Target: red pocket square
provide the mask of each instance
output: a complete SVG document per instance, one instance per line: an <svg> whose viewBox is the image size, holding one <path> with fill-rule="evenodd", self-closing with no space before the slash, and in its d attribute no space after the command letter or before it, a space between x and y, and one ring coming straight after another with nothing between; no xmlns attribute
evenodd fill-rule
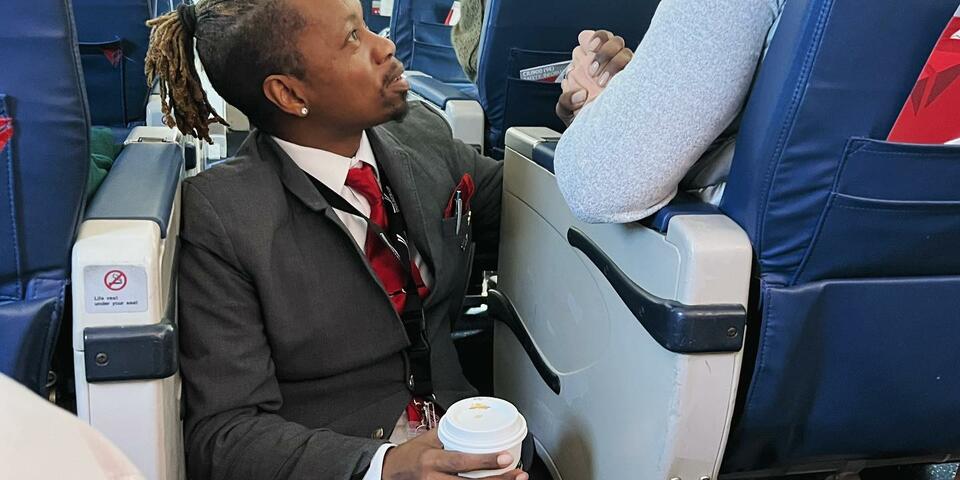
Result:
<svg viewBox="0 0 960 480"><path fill-rule="evenodd" d="M444 218L452 217L456 212L456 199L459 191L462 205L462 212L465 213L470 210L470 202L475 192L475 184L472 178L469 174L464 174L458 185L451 196L444 212Z"/></svg>

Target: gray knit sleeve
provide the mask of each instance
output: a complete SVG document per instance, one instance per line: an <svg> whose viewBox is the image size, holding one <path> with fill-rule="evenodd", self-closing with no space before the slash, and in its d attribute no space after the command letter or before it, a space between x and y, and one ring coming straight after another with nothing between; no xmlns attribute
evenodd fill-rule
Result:
<svg viewBox="0 0 960 480"><path fill-rule="evenodd" d="M769 32L779 13L782 0L663 0L631 63L611 80L605 92L583 109L560 140L555 157L555 171L560 188L575 215L586 222L632 222L650 215L672 199L682 178L712 143L735 119L745 100Z"/></svg>

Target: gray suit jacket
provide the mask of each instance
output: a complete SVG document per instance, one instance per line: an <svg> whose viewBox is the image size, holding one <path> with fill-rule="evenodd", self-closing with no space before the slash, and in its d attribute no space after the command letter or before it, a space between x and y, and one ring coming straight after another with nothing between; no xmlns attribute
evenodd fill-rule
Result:
<svg viewBox="0 0 960 480"><path fill-rule="evenodd" d="M347 479L360 477L409 401L402 351L409 342L384 290L340 220L305 174L266 134L253 131L234 160L184 181L179 286L180 357L186 408L185 433L188 475L194 479ZM478 186L472 202L473 232L497 236L501 201L501 165L451 138L445 122L425 107L415 103L404 122L390 122L367 131L381 171L390 180L413 241L436 278L425 303L435 391L442 406L475 393L464 378L450 336L450 322L462 304L472 249L460 249L467 228L457 235L442 213L462 175L470 173Z"/></svg>

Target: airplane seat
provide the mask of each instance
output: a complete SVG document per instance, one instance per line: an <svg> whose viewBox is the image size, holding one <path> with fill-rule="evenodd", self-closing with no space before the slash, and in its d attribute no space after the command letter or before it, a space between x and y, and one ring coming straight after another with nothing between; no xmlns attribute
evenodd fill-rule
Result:
<svg viewBox="0 0 960 480"><path fill-rule="evenodd" d="M84 205L90 167L90 119L71 2L43 0L36 2L5 1L0 29L0 160L2 164L0 206L0 319L0 371L47 397L48 371L62 325L72 324L72 335L64 332L73 366L78 416L116 443L148 478L182 478L182 446L179 419L179 378L176 374L175 263L180 180L184 170L184 147L162 132L135 129L92 199Z"/></svg>
<svg viewBox="0 0 960 480"><path fill-rule="evenodd" d="M451 0L395 0L390 20L391 38L396 46L395 56L407 70L424 73L442 82L458 87L466 87L472 83L466 76L457 60L451 39L452 26L444 24L453 3Z"/></svg>
<svg viewBox="0 0 960 480"><path fill-rule="evenodd" d="M847 479L867 467L953 461L960 453L956 338L960 331L960 256L952 248L960 238L960 196L953 181L960 176L960 146L896 144L884 141L935 43L960 2L935 0L851 2L799 0L787 4L746 106L725 197L718 209L682 195L650 219L632 224L585 224L572 216L551 173L557 132L543 128L513 128L507 131L499 281L489 300L495 316L495 393L517 404L538 440L538 449L556 478L765 478L824 471ZM916 102L936 100L935 80L912 93Z"/></svg>
<svg viewBox="0 0 960 480"><path fill-rule="evenodd" d="M562 132L563 124L555 115L555 106L561 92L560 84L522 80L519 71L529 68L569 60L580 31L587 29L607 29L623 37L632 49L638 44L646 31L659 0L620 0L600 2L564 1L552 2L546 10L542 4L520 0L490 0L485 3L484 24L481 35L477 82L479 99L487 120L485 139L487 155L503 159L505 131L512 126L546 126Z"/></svg>
<svg viewBox="0 0 960 480"><path fill-rule="evenodd" d="M361 5L363 9L363 14L364 20L368 28L375 33L379 33L390 26L390 15L384 15L379 11L380 9L381 0L361 0Z"/></svg>
<svg viewBox="0 0 960 480"><path fill-rule="evenodd" d="M49 1L43 3L7 1L0 19L0 147L0 165L0 268L0 371L45 397L48 373L66 303L69 299L70 253L82 210L89 163L89 122L82 77L78 69L76 39L68 3Z"/></svg>
<svg viewBox="0 0 960 480"><path fill-rule="evenodd" d="M132 126L143 125L145 118L145 107L149 90L144 72L145 58L149 40L149 29L144 23L152 17L162 0L72 0L80 45L81 58L93 124L122 130L117 134L122 140Z"/></svg>
<svg viewBox="0 0 960 480"><path fill-rule="evenodd" d="M182 445L179 418L179 378L176 374L175 279L176 238L179 225L179 184L184 172L184 147L165 131L135 128L101 185L84 205L90 167L90 121L71 2L41 0L37 2L6 1L0 20L0 131L0 161L4 162L0 200L0 239L3 243L0 265L0 370L45 397L52 355L63 324L72 324L72 335L64 333L72 358L78 416L116 443L148 478L182 478Z"/></svg>
<svg viewBox="0 0 960 480"><path fill-rule="evenodd" d="M450 126L454 137L482 152L483 148L484 114L479 102L476 85L467 78L456 57L451 40L452 26L443 24L452 6L451 0L395 0L390 20L390 36L396 47L395 57L402 62L407 71L407 77L411 88L410 100L423 101L425 105L440 114Z"/></svg>
<svg viewBox="0 0 960 480"><path fill-rule="evenodd" d="M960 357L951 340L960 330L960 255L953 249L960 239L960 197L953 180L960 178L960 147L939 145L905 145L885 141L906 100L932 102L946 77L935 77L932 89L911 91L931 51L960 2L927 0L905 3L889 0L859 3L819 0L788 3L745 113L733 167L721 207L750 236L757 262L760 348L728 448L723 470L733 472L875 458L945 457L960 454L960 433L953 428L960 420L960 383L945 380L956 375Z"/></svg>

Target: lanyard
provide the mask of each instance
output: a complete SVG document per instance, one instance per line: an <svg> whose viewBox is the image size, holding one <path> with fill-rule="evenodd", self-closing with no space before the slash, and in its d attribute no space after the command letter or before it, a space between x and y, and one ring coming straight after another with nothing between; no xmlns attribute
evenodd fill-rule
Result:
<svg viewBox="0 0 960 480"><path fill-rule="evenodd" d="M419 295L418 289L412 270L413 259L406 238L406 225L385 174L381 176L382 191L388 223L386 232L337 193L312 176L308 175L321 195L335 209L362 218L367 224L367 228L372 230L377 238L387 246L395 256L406 274L406 300L404 309L399 315L410 344L405 351L408 369L407 387L415 396L428 397L433 394L430 359L430 347L426 332L426 323L422 300Z"/></svg>

